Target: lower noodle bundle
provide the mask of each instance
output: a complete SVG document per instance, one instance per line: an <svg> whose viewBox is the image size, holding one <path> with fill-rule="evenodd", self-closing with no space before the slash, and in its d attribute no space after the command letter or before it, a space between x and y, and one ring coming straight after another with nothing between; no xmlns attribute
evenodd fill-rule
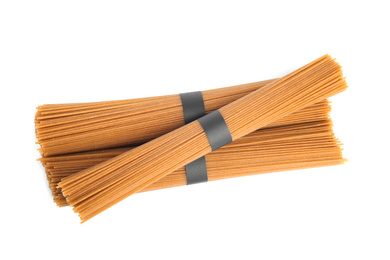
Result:
<svg viewBox="0 0 390 260"><path fill-rule="evenodd" d="M263 173L291 170L342 164L344 160L341 153L340 142L333 136L331 120L327 120L265 129L256 131L207 155L206 162L209 181ZM57 186L60 180L77 172L105 161L131 149L131 147L102 150L44 158L40 159L45 168L55 202L59 206L67 206L68 204ZM141 192L186 185L186 174L185 167L181 168L141 190Z"/></svg>
<svg viewBox="0 0 390 260"><path fill-rule="evenodd" d="M41 161L45 168L50 189L51 189L54 201L58 206L67 206L66 200L62 195L61 190L57 188L59 181L63 178L82 170L109 159L123 152L130 150L131 147L127 147L120 149L96 150L89 152L83 152L72 154L49 156L43 157L38 161ZM327 100L324 100L317 103L292 114L268 126L266 128L293 124L297 124L327 120L331 108ZM89 158L87 159L81 159L83 158Z"/></svg>
<svg viewBox="0 0 390 260"><path fill-rule="evenodd" d="M347 88L340 66L328 54L309 64L225 106L214 112L164 135L113 158L62 179L58 186L69 204L84 222L131 195L143 189L183 166L205 155L229 142L237 139L266 126L288 115L343 91ZM216 129L224 131L223 139L212 137L208 133L215 133ZM219 125L215 126L213 120L218 120Z"/></svg>

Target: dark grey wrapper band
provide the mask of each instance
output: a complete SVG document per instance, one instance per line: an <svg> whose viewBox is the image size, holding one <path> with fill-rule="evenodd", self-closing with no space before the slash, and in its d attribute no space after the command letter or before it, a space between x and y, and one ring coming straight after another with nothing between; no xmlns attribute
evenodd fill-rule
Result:
<svg viewBox="0 0 390 260"><path fill-rule="evenodd" d="M203 98L202 93L201 91L198 91L194 92L184 93L180 94L180 95L182 102L183 112L184 114L185 124L187 124L198 119L199 118L205 115L205 110Z"/></svg>
<svg viewBox="0 0 390 260"><path fill-rule="evenodd" d="M182 102L184 118L186 124L198 119L204 130L208 138L210 144L213 151L233 141L232 139L230 131L223 117L218 110L214 111L206 116L202 93L199 91L196 92L184 93L180 94ZM204 182L208 181L207 169L205 157L204 156L186 165L186 171L187 185Z"/></svg>
<svg viewBox="0 0 390 260"><path fill-rule="evenodd" d="M185 166L186 170L187 185L192 184L194 184L208 181L207 169L205 157L203 156L198 159L190 163Z"/></svg>
<svg viewBox="0 0 390 260"><path fill-rule="evenodd" d="M196 92L182 93L180 95L182 103L183 111L185 122L187 124L200 118L205 115L205 110L203 98L201 90ZM185 166L186 172L187 185L199 183L208 181L206 161L204 156L190 163Z"/></svg>
<svg viewBox="0 0 390 260"><path fill-rule="evenodd" d="M216 110L211 113L198 119L204 130L207 136L213 151L231 142L232 142L232 137L229 129L224 119L219 110Z"/></svg>

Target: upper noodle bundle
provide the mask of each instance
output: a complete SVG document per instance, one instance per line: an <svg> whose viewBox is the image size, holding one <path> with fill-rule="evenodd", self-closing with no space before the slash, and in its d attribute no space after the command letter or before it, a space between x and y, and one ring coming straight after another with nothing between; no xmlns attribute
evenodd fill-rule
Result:
<svg viewBox="0 0 390 260"><path fill-rule="evenodd" d="M165 96L105 102L69 104L54 104L39 106L35 117L36 131L36 136L41 147L39 150L44 157L77 152L136 145L142 144L184 125L182 102L179 95ZM236 86L202 91L206 113L213 111L268 84L274 79ZM269 125L269 127L298 123L309 122L316 118L315 107L298 111Z"/></svg>

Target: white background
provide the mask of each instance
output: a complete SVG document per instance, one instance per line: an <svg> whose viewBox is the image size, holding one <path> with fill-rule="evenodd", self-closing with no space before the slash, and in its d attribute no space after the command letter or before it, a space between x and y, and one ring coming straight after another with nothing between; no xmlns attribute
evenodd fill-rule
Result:
<svg viewBox="0 0 390 260"><path fill-rule="evenodd" d="M1 198L0 231L0 259L107 259L124 258L133 259L390 259L390 248L389 91L390 52L389 27L390 23L388 1L192 1L15 1L0 1L1 164L0 194ZM33 123L36 106L47 103L87 102L142 97L208 89L257 81L282 76L326 53L332 54L343 67L349 86L348 91L332 99L334 127L337 136L344 142L345 156L350 161L342 166L261 175L140 194L131 197L82 225L70 208L57 208L52 201L43 169L39 163Z"/></svg>

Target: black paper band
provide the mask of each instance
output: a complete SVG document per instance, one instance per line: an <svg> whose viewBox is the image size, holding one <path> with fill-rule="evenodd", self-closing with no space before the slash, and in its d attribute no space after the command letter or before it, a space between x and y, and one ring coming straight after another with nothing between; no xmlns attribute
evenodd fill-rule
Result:
<svg viewBox="0 0 390 260"><path fill-rule="evenodd" d="M182 93L180 95L182 103L183 111L185 122L187 124L200 118L205 115L205 110L203 98L201 90L196 92ZM205 157L204 156L190 163L185 166L186 172L187 185L199 183L208 181L207 169Z"/></svg>
<svg viewBox="0 0 390 260"><path fill-rule="evenodd" d="M198 91L194 92L184 93L180 94L180 95L182 102L183 112L184 114L185 124L187 124L198 119L199 118L205 115L205 110L203 98L202 93L201 91Z"/></svg>
<svg viewBox="0 0 390 260"><path fill-rule="evenodd" d="M198 119L204 130L207 136L213 151L231 142L232 142L232 137L229 129L224 119L219 110L216 110L211 113Z"/></svg>
<svg viewBox="0 0 390 260"><path fill-rule="evenodd" d="M186 170L187 185L199 183L208 181L207 169L205 157L203 156L198 159L190 163L185 166Z"/></svg>

